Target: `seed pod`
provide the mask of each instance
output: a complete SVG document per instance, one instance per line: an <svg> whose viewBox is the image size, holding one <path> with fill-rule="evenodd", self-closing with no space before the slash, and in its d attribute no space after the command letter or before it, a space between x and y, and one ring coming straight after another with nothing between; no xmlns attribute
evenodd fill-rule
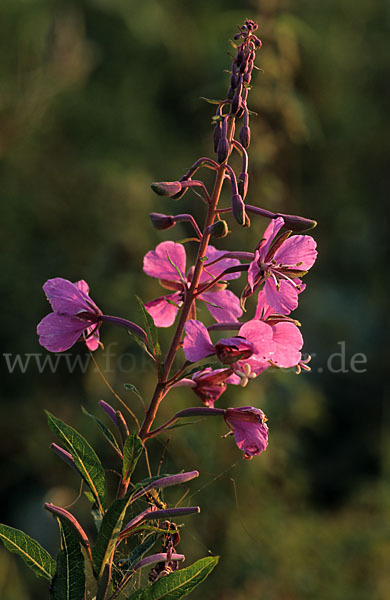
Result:
<svg viewBox="0 0 390 600"><path fill-rule="evenodd" d="M217 239L226 237L228 235L229 231L227 222L224 220L218 220L211 225L209 229L209 232L212 237Z"/></svg>
<svg viewBox="0 0 390 600"><path fill-rule="evenodd" d="M151 188L156 194L161 196L172 197L182 191L182 184L178 181L174 182L155 182L151 184Z"/></svg>

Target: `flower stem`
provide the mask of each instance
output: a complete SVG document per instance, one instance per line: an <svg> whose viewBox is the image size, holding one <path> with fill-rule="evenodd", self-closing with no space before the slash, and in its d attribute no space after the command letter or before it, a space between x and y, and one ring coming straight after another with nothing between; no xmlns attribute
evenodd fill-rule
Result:
<svg viewBox="0 0 390 600"><path fill-rule="evenodd" d="M191 284L182 307L178 324L166 357L163 366L162 377L162 381L157 383L152 399L139 432L139 436L142 441L146 439L156 416L159 405L164 397L169 392L169 385L167 381L171 369L177 352L180 346L185 324L191 311L196 295L197 289L203 269L203 260L206 254L210 238L209 227L212 225L217 214L217 208L223 184L225 178L226 166L229 155L224 162L220 164L216 172L216 177L213 190L208 207L206 219L204 224L203 233L199 246L198 252ZM228 117L228 140L231 142L233 132L234 120L234 114Z"/></svg>

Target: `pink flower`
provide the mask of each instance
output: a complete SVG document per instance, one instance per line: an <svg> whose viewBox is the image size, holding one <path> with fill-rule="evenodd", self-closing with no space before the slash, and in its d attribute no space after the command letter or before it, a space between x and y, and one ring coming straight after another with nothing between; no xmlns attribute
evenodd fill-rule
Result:
<svg viewBox="0 0 390 600"><path fill-rule="evenodd" d="M37 327L40 344L48 350L54 352L59 352L67 350L73 346L82 336L90 350L96 350L99 345L99 330L102 313L89 296L89 287L86 282L82 280L74 283L61 278L54 278L46 282L43 287L53 311L41 320Z"/></svg>
<svg viewBox="0 0 390 600"><path fill-rule="evenodd" d="M157 327L168 327L173 324L179 309L183 302L192 279L193 268L186 275L186 255L184 246L171 240L159 244L154 251L149 251L144 258L144 269L145 273L160 280L161 285L167 289L174 291L174 293L153 300L145 305ZM199 294L198 299L205 302L210 312L216 321L236 321L242 314L239 299L230 291L226 289L226 283L217 282L209 291ZM207 265L225 252L217 250L212 246L208 246L207 253L208 260L203 263L204 269L201 276L200 283L205 284L211 281L226 269L240 264L238 260L226 258L210 266ZM229 280L238 278L241 273L230 273L223 278Z"/></svg>
<svg viewBox="0 0 390 600"><path fill-rule="evenodd" d="M224 417L226 423L234 434L238 448L244 452L244 458L251 459L266 449L268 444L268 427L266 424L266 418L262 410L253 407L242 407L238 408L226 408Z"/></svg>
<svg viewBox="0 0 390 600"><path fill-rule="evenodd" d="M232 369L222 369L212 370L209 366L202 371L199 371L194 374L191 379L184 378L176 383L173 387L191 387L195 393L201 400L205 406L212 408L227 387L227 383L231 383L231 377L233 373Z"/></svg>
<svg viewBox="0 0 390 600"><path fill-rule="evenodd" d="M287 316L275 314L271 306L267 303L266 292L264 289L259 292L256 313L255 317L261 320L271 326L273 334L273 340L275 344L274 354L271 360L274 367L287 368L298 366L302 359L301 350L303 343L302 335L294 320Z"/></svg>
<svg viewBox="0 0 390 600"><path fill-rule="evenodd" d="M298 306L298 293L303 290L299 277L303 276L314 264L317 254L315 241L311 236L303 235L282 235L277 239L278 232L284 225L284 218L278 217L269 224L255 253L254 259L249 266L248 277L249 286L252 293L263 283L267 301L275 313L288 314Z"/></svg>
<svg viewBox="0 0 390 600"><path fill-rule="evenodd" d="M273 355L274 351L274 347L272 327L258 320L252 320L245 324L239 329L238 336L220 340L214 345L211 340L210 336L206 327L200 321L192 320L188 320L185 326L186 336L183 342L183 350L188 361L196 362L211 355L216 354L220 361L226 364L232 364L235 371L240 366L241 362L253 366L252 371L256 372L256 367L260 364L267 363Z"/></svg>

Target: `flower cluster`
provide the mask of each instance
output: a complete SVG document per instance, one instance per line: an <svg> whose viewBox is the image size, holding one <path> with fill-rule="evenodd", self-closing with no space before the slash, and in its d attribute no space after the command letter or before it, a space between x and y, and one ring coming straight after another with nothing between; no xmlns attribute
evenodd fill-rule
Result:
<svg viewBox="0 0 390 600"><path fill-rule="evenodd" d="M214 121L214 148L217 160L203 156L177 181L155 182L151 189L160 196L180 200L189 189L195 188L207 207L207 214L202 228L191 214L166 215L154 212L150 216L153 226L162 231L173 228L179 223L189 223L196 235L190 239L196 247L196 258L191 265L184 244L172 240L164 241L144 256L143 270L147 275L158 280L167 293L145 303L145 309L158 328L176 327L163 362L158 359L154 341L141 327L125 319L104 315L89 296L89 288L83 280L75 283L59 278L49 280L43 287L53 311L38 324L40 343L50 351L65 351L78 340L83 340L91 351L98 349L100 326L106 321L125 327L138 337L154 360L158 374L156 389L138 433L143 441L163 431L165 426L152 429L159 405L172 388L190 387L205 406L199 409L203 415L223 415L245 457L250 458L266 449L268 441L268 430L264 413L256 407L215 409L214 405L231 384L245 386L269 368L309 370L302 358L303 339L298 321L289 315L297 308L299 296L305 288L302 278L314 264L317 255L315 239L301 233L315 226L315 221L294 215L276 214L262 208L246 204L245 200L248 193L248 148L250 144L249 111L247 101L257 52L261 47L261 42L255 34L258 25L248 19L234 37L237 51L231 67L230 83L226 99L219 102ZM270 221L255 248L223 251L210 244L210 237L217 239L229 235L229 224L220 217L231 215L240 226L249 227L251 223L248 214L267 217ZM206 184L195 176L202 167L215 172L213 192L209 191ZM243 319L245 305L249 297L257 296L256 308L252 317ZM225 209L219 206L221 192L226 181L231 193L231 201ZM238 175L228 162L232 153L239 155L241 167ZM185 361L173 374L174 359L184 351ZM237 286L244 276L240 297L228 288L232 284ZM236 123L241 120L238 139L235 138ZM203 359L218 361L216 365L202 363ZM186 416L181 410L180 417Z"/></svg>

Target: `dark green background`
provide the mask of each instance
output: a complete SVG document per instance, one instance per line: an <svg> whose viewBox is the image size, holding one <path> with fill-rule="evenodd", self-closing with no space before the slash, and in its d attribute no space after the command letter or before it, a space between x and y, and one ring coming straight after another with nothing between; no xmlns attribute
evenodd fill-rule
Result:
<svg viewBox="0 0 390 600"><path fill-rule="evenodd" d="M389 414L384 402L383 371L385 367L385 306L388 266L384 258L388 169L389 36L390 4L379 0L256 1L96 0L73 2L3 0L0 9L0 99L1 297L3 302L1 326L2 380L0 448L2 456L1 521L27 531L55 554L57 545L56 525L41 507L47 499L68 506L79 494L78 480L47 448L54 439L45 422L44 407L81 430L97 447L106 468L119 467L79 408L82 403L94 412L98 399L116 402L93 366L70 375L64 362L53 374L48 367L40 374L33 356L25 371L8 372L4 354L41 353L34 328L48 309L41 287L46 278L87 279L93 299L105 312L140 321L134 294L148 301L161 293L157 282L141 274L143 254L161 240L191 235L185 225L164 234L150 228L147 212L193 212L200 220L204 212L198 197L188 192L180 204L154 197L148 185L153 181L178 179L198 156L212 154L210 118L215 108L199 99L226 97L229 39L246 16L258 20L263 46L256 63L265 71L256 75L248 104L259 116L252 119L249 202L272 210L300 214L317 219L318 262L306 279L307 286L296 315L302 323L306 351L313 354L311 374L266 373L244 390L228 390L217 406L256 405L269 416L270 446L266 453L250 462L243 461L232 439L220 439L226 428L217 419L174 431L163 457L163 471L200 469L200 479L190 484L191 503L200 503L201 515L187 518L180 548L188 563L210 552L222 555L219 567L193 597L226 600L368 600L390 597L390 578L385 567L389 554ZM138 385L147 400L153 388L152 370L125 332L105 325L101 333L106 348L115 341L108 380L141 418L142 408L136 398L123 390L124 381ZM0 549L0 597L4 600L37 600L46 597L45 583L37 582L19 560ZM267 222L253 219L250 231L232 224L232 235L218 247L251 250L261 235ZM173 410L198 402L189 390L174 392L163 405L161 419L170 417ZM85 498L73 510L92 532ZM358 353L367 357L360 374L352 370L351 358ZM151 446L153 464L157 466L164 448L157 440ZM344 343L346 362L342 373L340 358L340 342ZM85 349L80 346L70 356L85 359ZM105 354L95 353L102 370L106 371ZM171 331L162 331L161 342L166 349Z"/></svg>

